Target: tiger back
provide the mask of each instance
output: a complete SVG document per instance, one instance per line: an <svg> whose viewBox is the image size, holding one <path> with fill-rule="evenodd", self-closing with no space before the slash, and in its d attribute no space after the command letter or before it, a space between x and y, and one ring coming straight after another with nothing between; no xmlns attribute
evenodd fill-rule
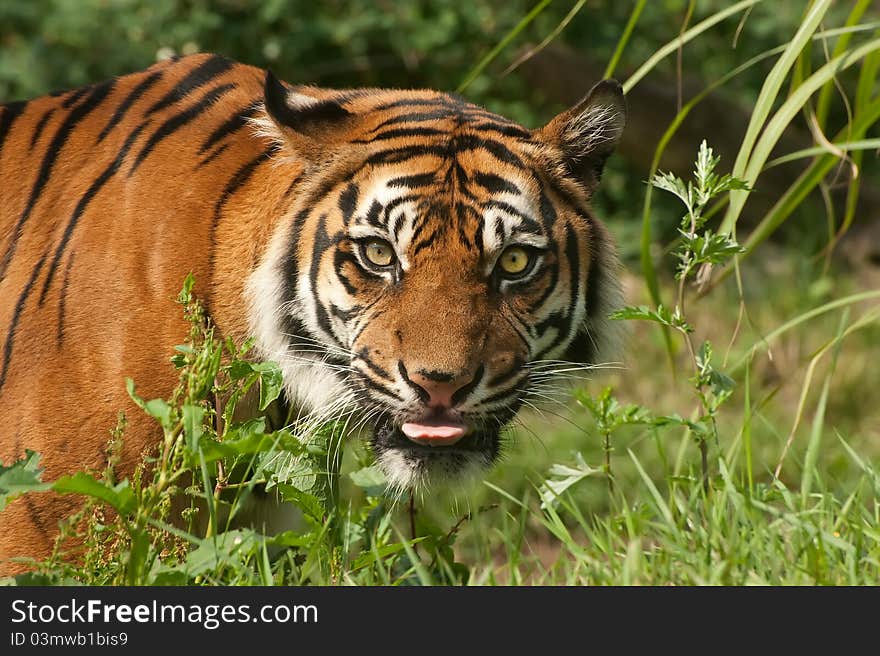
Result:
<svg viewBox="0 0 880 656"><path fill-rule="evenodd" d="M134 379L143 398L167 397L177 378L167 360L188 329L173 298L189 271L219 333L240 340L254 336L257 356L280 363L287 399L316 422L355 414L369 425L373 452L392 484L405 489L480 475L496 460L503 446L502 429L558 363L600 363L615 337L606 317L618 302L617 263L612 242L588 204L626 120L620 85L601 82L576 106L534 131L449 94L423 90L332 90L286 85L267 72L213 55L193 55L85 88L0 106L0 459L6 464L32 450L42 454L45 481L78 470L102 470L107 463L106 442L121 410L128 416L118 473L127 476L161 436L127 396L124 380ZM0 558L47 555L61 519L76 510L76 500L49 493L20 497L0 514Z"/></svg>

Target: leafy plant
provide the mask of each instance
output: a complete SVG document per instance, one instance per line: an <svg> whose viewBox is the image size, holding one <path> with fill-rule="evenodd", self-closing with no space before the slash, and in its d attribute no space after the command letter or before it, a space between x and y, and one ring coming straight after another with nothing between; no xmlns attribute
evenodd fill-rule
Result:
<svg viewBox="0 0 880 656"><path fill-rule="evenodd" d="M455 562L450 546L454 537L421 520L419 530L431 529L429 534L404 540L392 523L395 498L386 495L385 479L376 467L365 463L349 477L366 499L355 508L344 505L339 494L341 426L333 424L305 430L288 416L279 428L271 429L266 415L239 418L235 408L249 395L257 397L261 414L281 395L281 377L277 364L246 359L252 345L217 340L200 304L192 292L194 281L189 275L178 298L191 327L187 342L177 347L172 362L179 372L179 383L169 399L142 399L129 379L127 391L138 407L161 426L162 438L155 452L148 453L132 477L115 483L114 459L101 476L81 471L49 483L40 481L39 455L30 451L25 458L0 469L0 505L21 494L50 490L84 497L84 509L65 522L53 556L18 581L99 584L164 584L341 582L353 575L379 577L384 583L405 582L412 577L462 581L467 576ZM300 528L266 536L243 518L254 495L274 497L300 516ZM66 539L75 534L84 537L83 547L71 554ZM415 555L417 543L433 557L429 568ZM111 452L124 438L124 417L112 439Z"/></svg>
<svg viewBox="0 0 880 656"><path fill-rule="evenodd" d="M651 181L652 186L673 193L686 208L679 227L681 238L673 253L679 262L675 277L679 280L675 306L671 311L660 304L654 309L643 306L622 308L611 315L614 320L652 320L667 329L676 331L682 338L692 361L693 374L690 380L700 407L694 418L688 420L666 417L664 423L676 421L687 428L697 441L700 450L704 490L709 490L708 452L707 441L719 442L715 417L721 404L729 397L735 382L712 364L712 344L706 340L696 349L692 335L695 329L685 320L685 296L686 284L699 268L722 265L743 250L731 235L717 232L705 227L707 222L706 211L710 202L719 195L734 191L748 191L749 187L745 182L729 175L715 173L719 161L704 139L697 155L692 181L685 182L671 173L658 173Z"/></svg>

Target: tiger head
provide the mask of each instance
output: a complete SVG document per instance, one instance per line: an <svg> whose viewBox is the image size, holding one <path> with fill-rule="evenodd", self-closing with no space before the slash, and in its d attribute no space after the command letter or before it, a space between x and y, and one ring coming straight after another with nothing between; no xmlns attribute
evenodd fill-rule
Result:
<svg viewBox="0 0 880 656"><path fill-rule="evenodd" d="M295 171L288 217L270 239L268 252L248 282L252 329L262 356L280 362L289 398L315 421L339 419L371 430L374 456L392 484L403 489L480 475L499 457L502 429L557 370L602 362L614 340L607 316L618 305L617 260L608 233L590 212L590 198L625 125L626 107L620 84L607 80L596 85L582 101L538 130L529 130L458 97L432 91L384 91L334 92L307 87L288 87L268 73L265 85L265 116L255 120L259 132L276 143L275 158Z"/></svg>

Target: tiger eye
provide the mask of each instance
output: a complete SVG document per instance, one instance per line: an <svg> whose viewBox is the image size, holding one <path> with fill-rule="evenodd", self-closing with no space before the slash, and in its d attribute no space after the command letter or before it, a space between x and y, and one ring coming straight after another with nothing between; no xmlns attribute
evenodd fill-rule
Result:
<svg viewBox="0 0 880 656"><path fill-rule="evenodd" d="M504 251L500 257L498 263L504 273L511 275L519 274L526 270L530 262L530 255L523 247L517 246L511 246Z"/></svg>
<svg viewBox="0 0 880 656"><path fill-rule="evenodd" d="M365 244L363 251L366 258L373 264L377 266L384 267L391 265L395 261L395 256L392 247L388 242L378 239L372 239Z"/></svg>

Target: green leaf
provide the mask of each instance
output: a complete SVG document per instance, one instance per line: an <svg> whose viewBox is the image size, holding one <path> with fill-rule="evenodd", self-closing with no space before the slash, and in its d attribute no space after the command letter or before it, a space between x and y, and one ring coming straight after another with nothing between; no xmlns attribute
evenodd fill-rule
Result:
<svg viewBox="0 0 880 656"><path fill-rule="evenodd" d="M55 491L65 494L82 494L105 502L121 513L132 512L136 507L137 503L135 495L130 487L127 479L114 486L96 479L92 476L84 472L78 472L71 476L64 476L55 481L52 487Z"/></svg>
<svg viewBox="0 0 880 656"><path fill-rule="evenodd" d="M41 478L42 470L39 466L40 454L30 450L26 450L26 454L24 458L13 462L10 466L5 467L0 464L0 512L4 509L9 501L22 494L34 491L43 491L51 488L51 483L42 483Z"/></svg>
<svg viewBox="0 0 880 656"><path fill-rule="evenodd" d="M350 566L351 571L355 571L371 565L378 560L383 560L390 556L395 555L405 550L404 544L399 542L375 548L368 552L362 553ZM416 544L426 539L423 537L415 540L411 543Z"/></svg>
<svg viewBox="0 0 880 656"><path fill-rule="evenodd" d="M230 428L222 441L212 440L202 440L198 446L206 462L212 462L221 459L266 452L281 439L278 434L265 434L265 418L258 417Z"/></svg>
<svg viewBox="0 0 880 656"><path fill-rule="evenodd" d="M239 360L235 360L228 366L228 373L231 379L235 381L240 380L253 373L255 373L254 364L250 362Z"/></svg>
<svg viewBox="0 0 880 656"><path fill-rule="evenodd" d="M192 292L195 282L194 276L190 271L187 275L184 281L183 286L177 298L177 302L181 304L189 304L192 300Z"/></svg>
<svg viewBox="0 0 880 656"><path fill-rule="evenodd" d="M253 366L254 371L258 372L260 376L260 404L259 408L261 411L266 410L269 404L279 397L282 389L283 381L281 370L278 364L274 362L268 361L255 364Z"/></svg>
<svg viewBox="0 0 880 656"><path fill-rule="evenodd" d="M281 495L282 500L296 505L303 513L306 518L318 525L323 524L325 513L325 507L320 498L313 494L300 490L292 485L281 483L276 486Z"/></svg>
<svg viewBox="0 0 880 656"><path fill-rule="evenodd" d="M349 474L350 479L369 496L381 496L384 492L387 486L387 480L383 472L377 465L373 464L356 471Z"/></svg>
<svg viewBox="0 0 880 656"><path fill-rule="evenodd" d="M183 426L186 442L189 449L194 452L198 449L199 442L204 432L203 422L207 410L202 406L186 403L182 409Z"/></svg>
<svg viewBox="0 0 880 656"><path fill-rule="evenodd" d="M189 577L194 577L217 569L222 566L236 566L244 562L262 542L262 537L254 531L249 529L227 531L202 540L198 547L187 554L184 568Z"/></svg>
<svg viewBox="0 0 880 656"><path fill-rule="evenodd" d="M710 263L715 264L723 264L732 257L745 251L729 234L717 234L710 230L706 230L702 235L693 235L680 231L684 253L689 259L692 268L694 264Z"/></svg>
<svg viewBox="0 0 880 656"><path fill-rule="evenodd" d="M130 378L126 378L126 388L130 397L135 403L139 407L150 416L158 420L164 428L170 428L171 424L171 416L172 408L167 402L161 399L154 399L146 401L136 394L134 381Z"/></svg>
<svg viewBox="0 0 880 656"><path fill-rule="evenodd" d="M693 209L693 190L690 183L686 183L671 173L667 172L662 172L655 175L651 180L651 184L656 188L667 191L677 196L690 211Z"/></svg>
<svg viewBox="0 0 880 656"><path fill-rule="evenodd" d="M266 453L259 466L259 471L264 472L267 478L266 490L270 490L276 485L287 484L303 492L311 492L317 483L317 477L312 461L302 455L285 450Z"/></svg>
<svg viewBox="0 0 880 656"><path fill-rule="evenodd" d="M645 306L628 306L616 311L611 314L609 318L613 320L645 320L655 322L684 332L691 333L693 329L678 312L673 313L667 308L661 304L657 306L657 310L653 310Z"/></svg>
<svg viewBox="0 0 880 656"><path fill-rule="evenodd" d="M551 478L546 479L538 490L541 501L541 508L545 509L558 504L560 495L577 483L595 474L603 473L602 468L595 468L587 465L580 453L575 453L576 462L574 466L559 464L552 465L548 473Z"/></svg>

